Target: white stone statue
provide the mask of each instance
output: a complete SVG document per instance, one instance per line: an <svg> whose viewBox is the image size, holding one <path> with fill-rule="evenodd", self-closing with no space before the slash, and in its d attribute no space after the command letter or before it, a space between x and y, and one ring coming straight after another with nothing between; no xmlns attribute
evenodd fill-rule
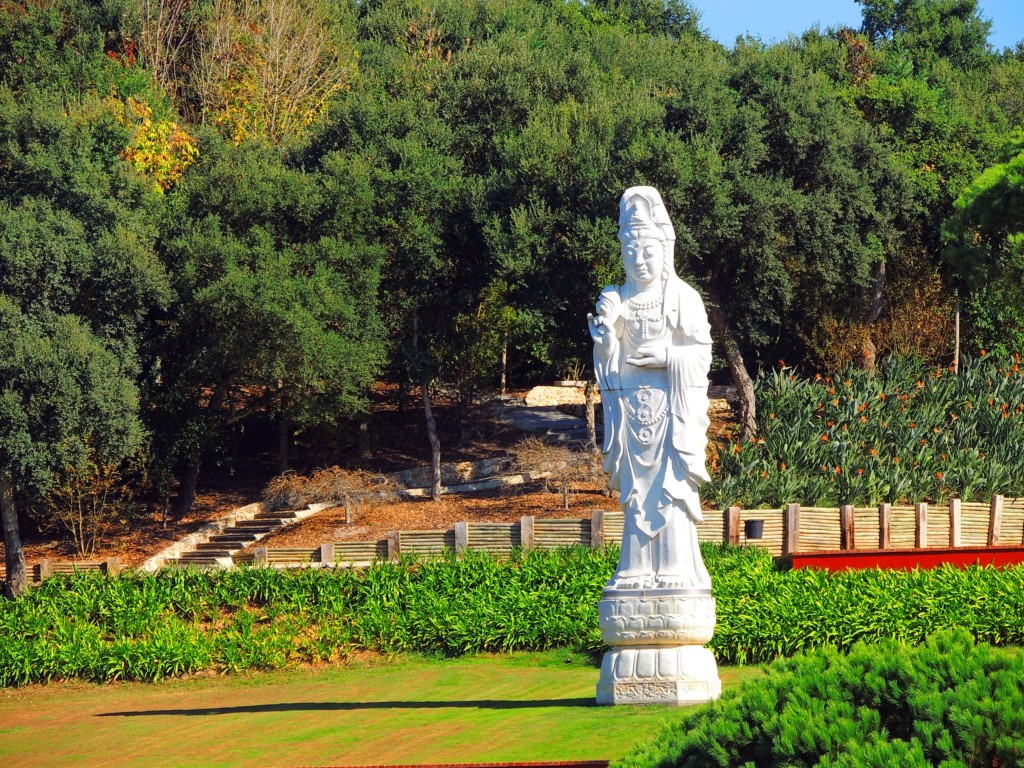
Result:
<svg viewBox="0 0 1024 768"><path fill-rule="evenodd" d="M714 698L721 690L711 651L701 646L712 638L715 617L710 578L700 554L696 524L703 519L698 492L699 484L709 479L705 466L708 421L708 375L711 359L710 328L700 295L676 275L673 260L675 233L660 194L651 187L630 187L620 201L619 235L626 274L626 285L605 287L588 322L594 343L594 361L604 409L604 467L619 495L625 518L621 555L616 572L606 587L600 606L602 636L613 649L606 656L598 689L598 703L687 703Z"/></svg>

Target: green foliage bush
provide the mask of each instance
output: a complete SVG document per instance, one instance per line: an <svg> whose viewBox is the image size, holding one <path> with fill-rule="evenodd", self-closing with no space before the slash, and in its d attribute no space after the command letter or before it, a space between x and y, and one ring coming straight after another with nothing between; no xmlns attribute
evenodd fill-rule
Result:
<svg viewBox="0 0 1024 768"><path fill-rule="evenodd" d="M718 457L712 492L720 505L773 506L795 501L806 505L871 504L882 502L943 501L953 496L969 500L986 498L994 494L1024 495L1024 454L1018 449L1024 440L1024 376L1017 360L984 356L963 362L959 375L909 359L889 362L875 374L853 369L838 377L797 377L790 368L782 368L758 381L759 433L755 440L731 443Z"/></svg>
<svg viewBox="0 0 1024 768"><path fill-rule="evenodd" d="M615 567L616 550L573 549L518 552L505 562L472 551L462 558L378 564L368 570L242 569L214 573L168 570L152 575L129 574L109 579L94 574L52 578L19 601L0 601L0 687L65 678L152 680L208 669L227 671L335 661L359 649L388 653L412 651L450 655L566 647L602 652L596 607L603 586ZM711 647L722 662L759 662L826 645L848 648L858 640L919 642L936 629L963 627L977 639L997 644L1024 643L1024 568L944 568L921 572L869 571L834 574L804 570L778 573L766 551L705 545L704 552L718 602L718 627Z"/></svg>
<svg viewBox="0 0 1024 768"><path fill-rule="evenodd" d="M679 725L673 725L617 763L615 768L746 766L846 768L942 766L959 768L1021 765L1024 755L1024 656L974 644L966 631L939 633L917 648L890 639L874 645L857 644L847 656L831 648L780 661L768 669L767 675L701 709Z"/></svg>

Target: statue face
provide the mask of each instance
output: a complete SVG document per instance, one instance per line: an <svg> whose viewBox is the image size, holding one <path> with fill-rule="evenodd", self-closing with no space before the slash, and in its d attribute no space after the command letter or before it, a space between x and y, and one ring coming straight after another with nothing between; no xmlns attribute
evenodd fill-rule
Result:
<svg viewBox="0 0 1024 768"><path fill-rule="evenodd" d="M643 286L651 284L660 279L663 271L665 254L665 246L660 240L650 234L639 232L629 234L622 244L622 255L626 273L629 278Z"/></svg>

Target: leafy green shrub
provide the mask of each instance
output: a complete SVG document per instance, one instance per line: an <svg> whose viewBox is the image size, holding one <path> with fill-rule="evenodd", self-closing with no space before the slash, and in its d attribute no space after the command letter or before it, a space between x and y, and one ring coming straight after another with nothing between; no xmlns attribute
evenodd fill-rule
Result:
<svg viewBox="0 0 1024 768"><path fill-rule="evenodd" d="M387 653L414 651L449 655L569 647L600 653L604 649L597 624L597 603L616 562L617 550L570 549L516 552L505 562L475 551L457 558L377 564L367 570L243 569L213 573L171 570L145 576L129 574L109 579L97 574L52 578L19 601L0 601L0 687L64 678L151 680L207 669L227 671L339 660L358 648ZM941 568L929 571L864 571L835 574L811 570L778 572L765 550L705 545L703 549L717 599L718 623L711 647L722 662L760 662L827 645L848 648L859 640L878 641L887 638L915 644L938 629L963 627L979 640L999 644L1024 644L1024 568Z"/></svg>
<svg viewBox="0 0 1024 768"><path fill-rule="evenodd" d="M958 376L911 359L892 361L875 374L853 369L834 379L829 377L801 378L786 367L758 380L759 435L754 441L734 442L714 457L711 494L721 507L736 503L750 508L796 502L807 505L872 504L884 501L943 501L953 496L969 500L985 498L995 494L1024 495L1024 454L1018 449L1024 440L1024 372L1016 359L1000 361L988 356L964 361Z"/></svg>
<svg viewBox="0 0 1024 768"><path fill-rule="evenodd" d="M847 656L835 650L822 650L778 662L769 668L766 677L752 681L699 710L681 724L671 726L616 764L615 768L765 766L849 768L939 766L963 768L1021 765L1024 760L1024 655L997 651L986 645L974 645L968 633L958 632L939 633L917 648L886 639L875 645L856 644Z"/></svg>
<svg viewBox="0 0 1024 768"><path fill-rule="evenodd" d="M763 550L750 548L737 550L708 548L707 562L717 600L717 627L711 646L720 660L743 663L768 661L826 645L847 649L859 641L877 642L887 638L908 643L920 642L937 630L963 628L979 641L997 645L1024 644L1024 599L1024 567L1003 568L942 566L931 570L855 570L833 573L811 568L778 572L770 555Z"/></svg>

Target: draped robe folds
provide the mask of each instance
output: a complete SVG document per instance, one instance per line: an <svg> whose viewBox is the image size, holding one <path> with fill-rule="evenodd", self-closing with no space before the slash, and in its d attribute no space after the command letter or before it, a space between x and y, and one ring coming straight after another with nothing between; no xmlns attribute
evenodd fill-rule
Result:
<svg viewBox="0 0 1024 768"><path fill-rule="evenodd" d="M699 551L696 522L703 520L698 493L699 484L709 480L705 465L709 404L707 392L711 353L710 327L698 292L673 275L666 286L662 308L663 329L654 344L667 345L667 367L635 366L624 361L637 353L637 347L651 341L637 334L638 325L619 286L609 286L601 293L617 310L604 321L613 337L608 340L604 353L595 347L595 369L602 394L604 417L604 469L609 475L612 488L618 490L625 517L622 551L616 573L608 587L616 588L710 588L710 579Z"/></svg>

